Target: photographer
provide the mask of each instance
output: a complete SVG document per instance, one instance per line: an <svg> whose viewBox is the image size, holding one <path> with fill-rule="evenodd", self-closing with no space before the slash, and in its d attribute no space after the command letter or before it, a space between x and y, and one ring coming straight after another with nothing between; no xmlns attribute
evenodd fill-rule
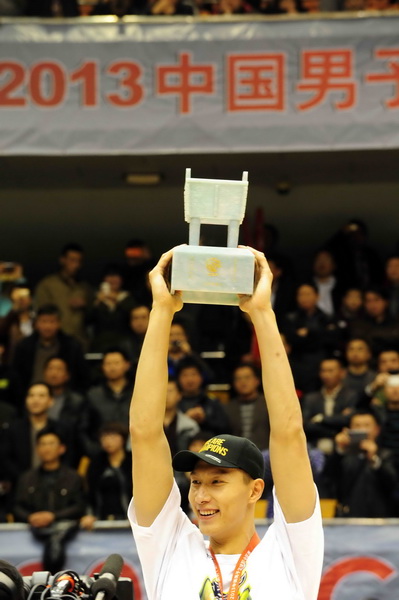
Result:
<svg viewBox="0 0 399 600"><path fill-rule="evenodd" d="M328 461L326 468L326 473L332 480L335 485L338 501L337 516L344 517L373 518L388 518L393 516L393 493L397 480L397 476L391 452L387 449L380 446L378 440L381 430L380 420L375 412L358 410L350 418L349 428L345 428L335 436L335 451Z"/></svg>

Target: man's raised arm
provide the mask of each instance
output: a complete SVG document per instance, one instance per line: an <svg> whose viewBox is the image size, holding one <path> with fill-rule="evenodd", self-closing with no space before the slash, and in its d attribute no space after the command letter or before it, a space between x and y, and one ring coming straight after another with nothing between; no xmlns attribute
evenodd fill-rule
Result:
<svg viewBox="0 0 399 600"><path fill-rule="evenodd" d="M173 254L172 250L163 255L154 269L150 272L150 280L153 297L153 303L148 328L143 345L138 365L133 395L130 410L130 427L133 461L133 488L136 517L139 525L150 526L160 512L168 497L173 483L173 473L169 446L163 430L163 422L165 410L168 376L167 358L170 327L174 314L183 307L179 294L171 295L166 285L164 276Z"/></svg>
<svg viewBox="0 0 399 600"><path fill-rule="evenodd" d="M305 520L311 516L315 506L316 496L302 423L302 416L288 359L276 323L270 300L271 292L272 275L264 254L252 249L256 260L256 286L252 297L243 296L239 307L250 315L257 337L261 356L263 385L270 421L271 432L270 437L270 456L272 472L277 496L287 522L297 522Z"/></svg>

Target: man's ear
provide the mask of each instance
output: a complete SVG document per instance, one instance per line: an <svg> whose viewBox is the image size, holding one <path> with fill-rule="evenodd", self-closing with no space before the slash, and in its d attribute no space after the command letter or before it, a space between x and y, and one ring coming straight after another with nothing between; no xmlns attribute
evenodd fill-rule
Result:
<svg viewBox="0 0 399 600"><path fill-rule="evenodd" d="M252 483L252 487L250 501L254 503L255 503L261 498L265 485L263 479L259 478L255 479Z"/></svg>

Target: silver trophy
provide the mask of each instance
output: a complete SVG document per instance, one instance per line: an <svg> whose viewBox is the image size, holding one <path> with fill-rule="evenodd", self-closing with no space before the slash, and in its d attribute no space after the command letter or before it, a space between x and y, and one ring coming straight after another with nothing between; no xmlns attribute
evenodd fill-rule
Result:
<svg viewBox="0 0 399 600"><path fill-rule="evenodd" d="M174 250L171 275L171 291L181 290L183 301L189 303L235 305L239 303L238 294L253 294L254 268L255 262L253 254L248 249L238 248L239 227L244 219L248 189L248 173L244 171L242 181L191 178L191 169L186 169L186 176L184 192L184 203L185 221L189 223L189 245L179 247ZM223 225L228 226L227 247L200 246L200 232L201 224Z"/></svg>

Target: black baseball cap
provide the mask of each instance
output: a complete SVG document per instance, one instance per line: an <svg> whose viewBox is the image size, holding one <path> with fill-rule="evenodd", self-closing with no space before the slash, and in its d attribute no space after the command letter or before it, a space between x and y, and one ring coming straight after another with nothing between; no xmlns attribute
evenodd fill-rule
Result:
<svg viewBox="0 0 399 600"><path fill-rule="evenodd" d="M242 470L248 474L254 479L263 478L264 474L264 460L261 452L255 444L246 438L225 434L221 434L210 439L206 442L199 452L194 452L187 450L181 451L176 454L172 461L173 468L177 471L193 471L199 459L211 465L225 468L237 468Z"/></svg>

